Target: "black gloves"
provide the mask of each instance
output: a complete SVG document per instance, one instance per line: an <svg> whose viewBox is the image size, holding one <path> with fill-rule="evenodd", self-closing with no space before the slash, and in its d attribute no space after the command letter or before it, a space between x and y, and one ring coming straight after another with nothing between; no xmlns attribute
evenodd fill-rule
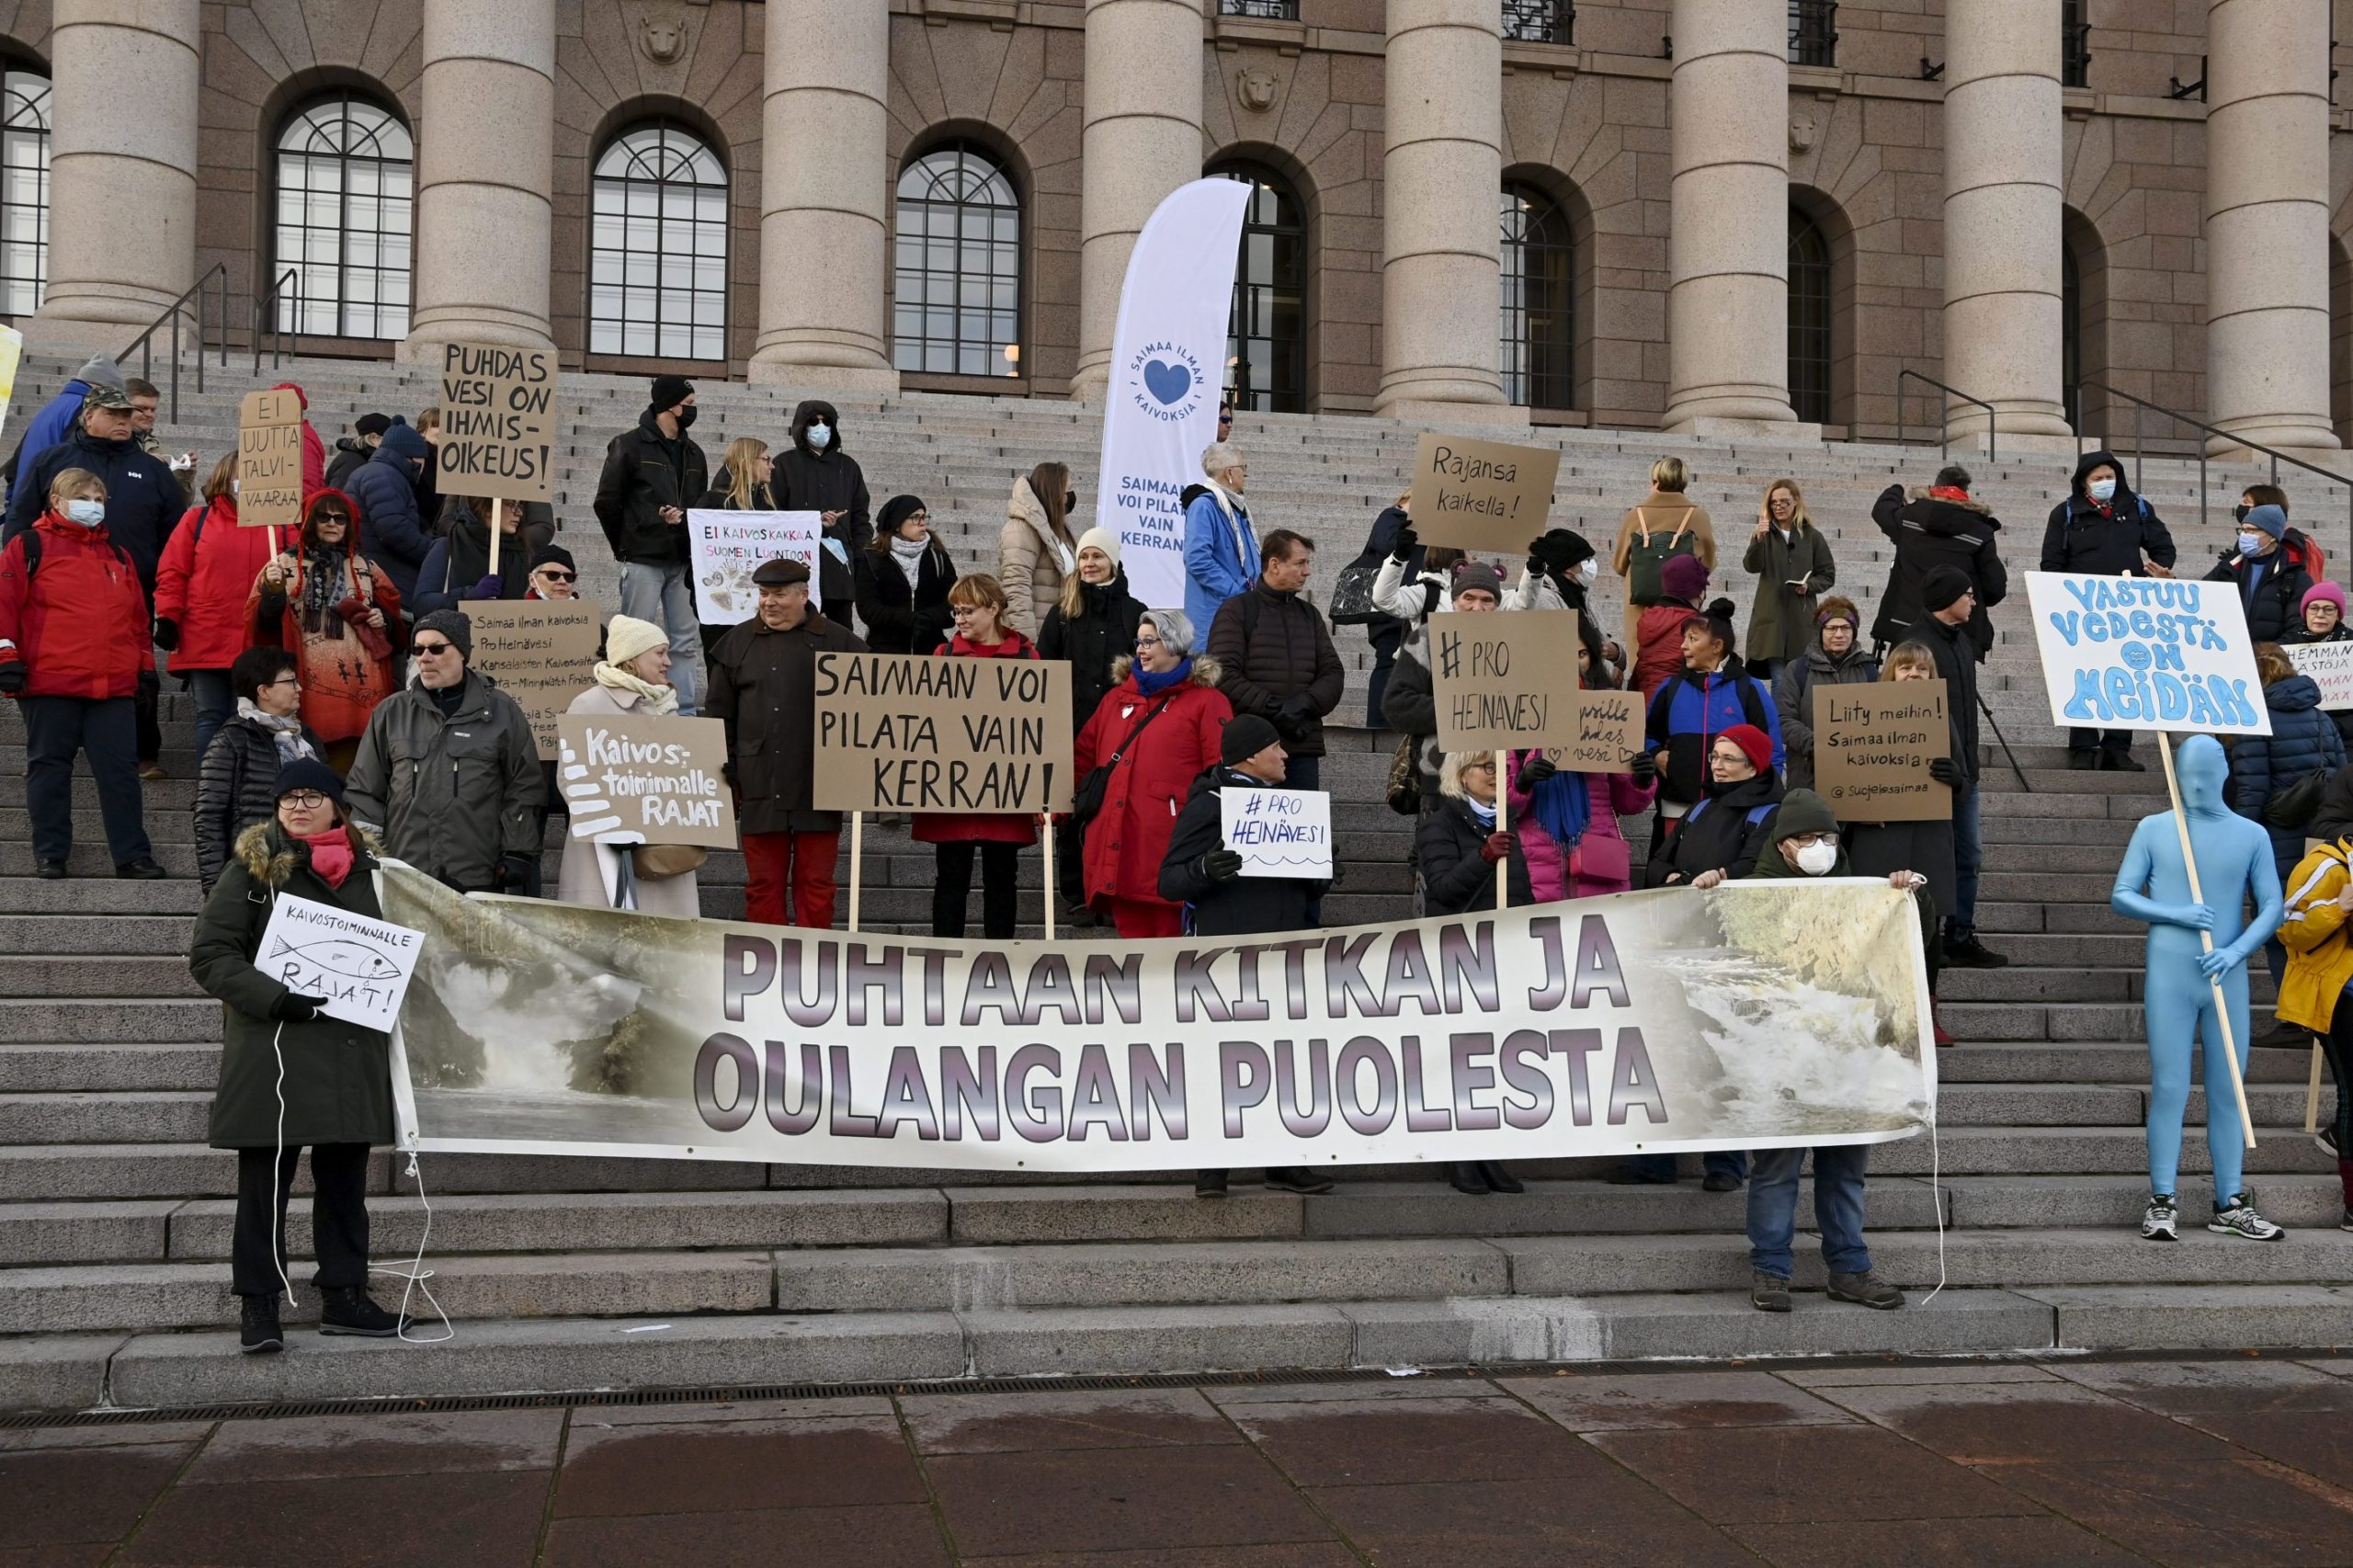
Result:
<svg viewBox="0 0 2353 1568"><path fill-rule="evenodd" d="M142 695L153 697L160 693L160 677L156 671L151 670L142 670L137 676L137 687Z"/></svg>
<svg viewBox="0 0 2353 1568"><path fill-rule="evenodd" d="M1279 734L1286 740L1297 740L1310 733L1320 716L1313 697L1305 692L1296 692L1281 699L1270 719Z"/></svg>
<svg viewBox="0 0 2353 1568"><path fill-rule="evenodd" d="M1202 859L1202 872L1209 880L1218 882L1231 881L1238 878L1244 864L1244 858L1237 852L1222 847L1205 854Z"/></svg>
<svg viewBox="0 0 2353 1568"><path fill-rule="evenodd" d="M1392 558L1400 562L1409 562L1413 551L1419 546L1417 535L1411 522L1401 526L1394 537L1390 553Z"/></svg>
<svg viewBox="0 0 2353 1568"><path fill-rule="evenodd" d="M1931 777L1936 782L1948 786L1958 786L1961 781L1956 766L1950 757L1940 757L1930 760L1929 770Z"/></svg>
<svg viewBox="0 0 2353 1568"><path fill-rule="evenodd" d="M26 688L28 678L28 668L21 660L12 659L0 663L0 694L11 696L20 695Z"/></svg>
<svg viewBox="0 0 2353 1568"><path fill-rule="evenodd" d="M289 990L270 1006L269 1017L274 1020L282 1022L307 1023L318 1017L327 999L298 994Z"/></svg>
<svg viewBox="0 0 2353 1568"><path fill-rule="evenodd" d="M540 869L538 858L526 854L510 852L501 856L494 874L494 889L512 894L535 897L539 895Z"/></svg>
<svg viewBox="0 0 2353 1568"><path fill-rule="evenodd" d="M1633 753L1628 761L1626 772L1638 783L1647 783L1655 779L1659 774L1654 753L1648 750Z"/></svg>
<svg viewBox="0 0 2353 1568"><path fill-rule="evenodd" d="M1557 764L1541 753L1533 753L1522 763L1517 777L1518 787L1524 791L1532 790L1538 786L1555 776L1558 771Z"/></svg>
<svg viewBox="0 0 2353 1568"><path fill-rule="evenodd" d="M159 618L154 622L152 640L155 646L167 653L176 652L180 645L180 629L176 621L170 619Z"/></svg>

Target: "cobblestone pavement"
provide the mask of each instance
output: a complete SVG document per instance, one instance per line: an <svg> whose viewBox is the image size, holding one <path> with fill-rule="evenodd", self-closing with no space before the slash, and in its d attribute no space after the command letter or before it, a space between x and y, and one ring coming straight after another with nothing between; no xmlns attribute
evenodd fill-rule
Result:
<svg viewBox="0 0 2353 1568"><path fill-rule="evenodd" d="M915 1393L790 1401L139 1423L0 1430L0 1566L103 1564L593 1565L797 1568L1301 1568L1734 1563L1895 1564L2353 1563L2353 1357L2196 1360L1597 1370L1224 1385Z"/></svg>

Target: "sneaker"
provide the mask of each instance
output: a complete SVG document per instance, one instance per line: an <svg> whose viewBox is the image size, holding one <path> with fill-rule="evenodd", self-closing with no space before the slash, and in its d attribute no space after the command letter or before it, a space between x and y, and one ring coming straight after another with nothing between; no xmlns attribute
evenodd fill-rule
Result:
<svg viewBox="0 0 2353 1568"><path fill-rule="evenodd" d="M2120 771L2139 773L2146 771L2145 765L2134 758L2128 753L2106 752L2101 755L2100 766L2103 770Z"/></svg>
<svg viewBox="0 0 2353 1568"><path fill-rule="evenodd" d="M2068 767L2073 770L2093 770L2097 762L2097 753L2092 750L2071 750L2068 755Z"/></svg>
<svg viewBox="0 0 2353 1568"><path fill-rule="evenodd" d="M1727 1172L1712 1171L1705 1174L1702 1183L1703 1190L1711 1192L1731 1192L1738 1190L1742 1184L1740 1178Z"/></svg>
<svg viewBox="0 0 2353 1568"><path fill-rule="evenodd" d="M1332 1178L1302 1167L1267 1168L1265 1174L1265 1184L1268 1188L1305 1195L1330 1193L1336 1185Z"/></svg>
<svg viewBox="0 0 2353 1568"><path fill-rule="evenodd" d="M2340 1221L2340 1229L2347 1232L2353 1232L2353 1204L2348 1204L2342 1210Z"/></svg>
<svg viewBox="0 0 2353 1568"><path fill-rule="evenodd" d="M324 1290L319 1332L323 1335L384 1338L397 1335L400 1326L399 1320L376 1304L362 1287Z"/></svg>
<svg viewBox="0 0 2353 1568"><path fill-rule="evenodd" d="M2258 1048L2301 1050L2308 1049L2314 1039L2313 1032L2303 1027L2285 1022L2279 1022L2252 1040L2251 1046Z"/></svg>
<svg viewBox="0 0 2353 1568"><path fill-rule="evenodd" d="M2211 1232L2240 1236L2246 1239L2269 1242L2283 1239L2286 1233L2284 1229L2265 1219L2252 1208L2248 1194L2241 1193L2233 1199L2227 1207L2218 1209L2207 1227Z"/></svg>
<svg viewBox="0 0 2353 1568"><path fill-rule="evenodd" d="M241 1298L240 1349L244 1354L274 1353L283 1349L283 1339L277 1296L250 1295Z"/></svg>
<svg viewBox="0 0 2353 1568"><path fill-rule="evenodd" d="M2141 1227L2142 1239L2153 1241L2177 1241L2178 1211L2172 1195L2153 1195L2145 1210Z"/></svg>
<svg viewBox="0 0 2353 1568"><path fill-rule="evenodd" d="M152 858L143 857L131 861L118 864L116 873L119 878L128 880L164 880L170 874Z"/></svg>
<svg viewBox="0 0 2353 1568"><path fill-rule="evenodd" d="M168 779L169 776L158 761L146 761L138 765L138 776L141 779L148 781L159 781Z"/></svg>
<svg viewBox="0 0 2353 1568"><path fill-rule="evenodd" d="M38 861L35 870L36 877L41 880L65 880L68 876L67 863L62 858Z"/></svg>
<svg viewBox="0 0 2353 1568"><path fill-rule="evenodd" d="M1753 1272L1750 1297L1752 1307L1762 1312L1786 1313L1792 1310L1788 1279L1763 1272Z"/></svg>
<svg viewBox="0 0 2353 1568"><path fill-rule="evenodd" d="M2344 1156L2340 1153L2333 1127L2324 1126L2317 1129L2313 1135L2313 1140L2316 1147L2333 1161L2341 1161Z"/></svg>
<svg viewBox="0 0 2353 1568"><path fill-rule="evenodd" d="M1860 1305L1879 1310L1901 1309L1905 1303L1904 1296L1898 1288L1878 1278L1873 1271L1860 1273L1829 1273L1826 1291L1832 1300Z"/></svg>
<svg viewBox="0 0 2353 1568"><path fill-rule="evenodd" d="M1943 960L1946 967L1988 969L2005 967L2009 961L2006 957L1989 949L1972 933L1958 941L1948 941L1943 948Z"/></svg>
<svg viewBox="0 0 2353 1568"><path fill-rule="evenodd" d="M1199 1170L1194 1185L1194 1194L1197 1199L1222 1199L1228 1196L1228 1170Z"/></svg>

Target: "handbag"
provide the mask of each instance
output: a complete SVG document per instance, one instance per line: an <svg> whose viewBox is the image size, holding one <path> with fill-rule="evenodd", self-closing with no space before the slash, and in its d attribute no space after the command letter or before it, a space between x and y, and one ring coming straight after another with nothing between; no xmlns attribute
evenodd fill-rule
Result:
<svg viewBox="0 0 2353 1568"><path fill-rule="evenodd" d="M1622 837L1587 833L1568 852L1568 869L1573 879L1627 884L1631 879L1631 848Z"/></svg>
<svg viewBox="0 0 2353 1568"><path fill-rule="evenodd" d="M1416 739L1409 734L1402 740L1392 758L1385 789L1385 798L1391 808L1401 815L1415 816L1418 814L1422 799L1418 771L1414 752Z"/></svg>
<svg viewBox="0 0 2353 1568"><path fill-rule="evenodd" d="M1361 556L1340 571L1332 593L1328 618L1335 626L1369 624L1390 618L1373 607L1372 589L1385 557L1371 561Z"/></svg>
<svg viewBox="0 0 2353 1568"><path fill-rule="evenodd" d="M1074 824L1083 831L1101 811L1105 803L1111 777L1119 763L1152 722L1174 700L1177 691L1173 690L1159 700L1131 730L1119 749L1108 759L1091 769L1079 783L1074 794L1071 816Z"/></svg>
<svg viewBox="0 0 2353 1568"><path fill-rule="evenodd" d="M639 845L631 847L631 861L636 877L645 880L663 880L696 871L706 862L709 851L703 846L688 845Z"/></svg>
<svg viewBox="0 0 2353 1568"><path fill-rule="evenodd" d="M2312 770L2272 794L2263 806L2262 814L2267 824L2284 830L2300 830L2308 825L2318 812L2330 775L2326 768Z"/></svg>

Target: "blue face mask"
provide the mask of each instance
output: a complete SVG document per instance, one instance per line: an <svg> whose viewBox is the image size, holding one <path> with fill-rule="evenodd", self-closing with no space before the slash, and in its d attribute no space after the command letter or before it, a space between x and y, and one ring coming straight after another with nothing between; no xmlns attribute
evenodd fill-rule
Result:
<svg viewBox="0 0 2353 1568"><path fill-rule="evenodd" d="M2112 478L2091 481L2086 487L2091 497L2101 502L2110 501L2114 494L2117 487L2117 481Z"/></svg>
<svg viewBox="0 0 2353 1568"><path fill-rule="evenodd" d="M2261 534L2243 534L2237 536L2237 549L2243 557L2253 558L2260 552L2266 541Z"/></svg>
<svg viewBox="0 0 2353 1568"><path fill-rule="evenodd" d="M830 445L831 434L830 428L823 423L815 423L809 426L806 433L809 445L815 449L824 450Z"/></svg>
<svg viewBox="0 0 2353 1568"><path fill-rule="evenodd" d="M106 512L105 502L87 498L78 498L66 502L63 514L67 519L86 528L95 528L104 523Z"/></svg>

